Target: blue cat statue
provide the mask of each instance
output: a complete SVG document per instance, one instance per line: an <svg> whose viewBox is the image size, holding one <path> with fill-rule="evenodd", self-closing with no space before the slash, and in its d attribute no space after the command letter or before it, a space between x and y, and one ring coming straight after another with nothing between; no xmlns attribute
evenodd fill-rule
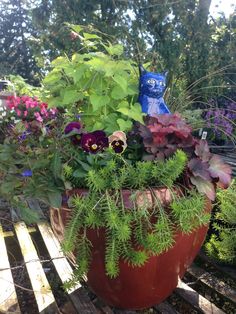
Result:
<svg viewBox="0 0 236 314"><path fill-rule="evenodd" d="M166 80L167 72L163 73L154 73L146 71L143 66L139 66L140 77L139 92L139 96L138 100L142 107L142 112L146 113L151 116L158 114L163 114L170 113L170 111L165 103L163 97L166 87Z"/></svg>

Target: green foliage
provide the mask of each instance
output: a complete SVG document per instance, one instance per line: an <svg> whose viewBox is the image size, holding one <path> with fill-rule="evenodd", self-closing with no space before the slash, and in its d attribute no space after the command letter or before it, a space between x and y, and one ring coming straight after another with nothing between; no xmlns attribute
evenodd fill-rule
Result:
<svg viewBox="0 0 236 314"><path fill-rule="evenodd" d="M175 154L170 158L164 161L150 162L152 161L139 161L134 164L124 163L121 157L118 156L114 159L107 162L105 166L98 170L89 170L87 178L87 185L91 190L100 191L113 188L119 189L123 188L142 189L148 186L161 186L165 185L171 187L184 170L187 162L187 156L183 151L177 150Z"/></svg>
<svg viewBox="0 0 236 314"><path fill-rule="evenodd" d="M9 81L13 84L14 88L15 93L16 91L17 96L21 96L25 95L33 97L38 97L36 98L41 99L43 91L42 88L33 86L33 85L28 84L24 78L19 75L9 75L8 77ZM11 89L12 89L11 85L10 88Z"/></svg>
<svg viewBox="0 0 236 314"><path fill-rule="evenodd" d="M169 187L173 186L177 179L183 173L186 163L186 154L178 150L173 157L165 161L152 162L148 161L138 162L132 165L128 163L120 156L115 156L104 165L96 170L89 170L85 179L89 188L88 195L78 195L72 198L71 203L74 209L65 233L65 238L63 247L66 252L77 250L77 246L80 241L84 241L86 236L89 242L89 234L85 233L88 228L96 230L99 237L105 235L106 250L105 259L105 266L107 275L114 279L119 273L119 261L121 257L129 264L136 266L142 266L150 256L160 254L174 245L174 224L182 231L187 233L201 225L209 223L209 216L204 215L204 198L195 192L179 197L178 199L173 190L170 202L171 214L168 209L157 196L151 186L163 186L164 173L169 179ZM89 265L89 246L80 258L81 267L76 270L75 276L80 277L86 272ZM138 189L131 192L128 200L122 193L122 189L131 188ZM63 170L70 176L73 171L67 165ZM157 169L161 169L162 176L157 176ZM146 191L148 185L151 198L147 196ZM172 168L174 163L176 169Z"/></svg>
<svg viewBox="0 0 236 314"><path fill-rule="evenodd" d="M213 227L215 231L205 245L205 249L209 255L223 262L235 264L236 262L236 199L236 184L234 181L231 186L225 191L218 191L217 197L219 208L216 213L214 219Z"/></svg>
<svg viewBox="0 0 236 314"><path fill-rule="evenodd" d="M159 181L163 184L169 187L173 185L173 183L180 175L184 170L186 166L187 161L187 157L185 153L178 149L173 157L168 159L165 163L157 162L155 167L152 172L153 178L158 178Z"/></svg>
<svg viewBox="0 0 236 314"><path fill-rule="evenodd" d="M30 9L31 5L31 1L19 1L5 0L0 2L0 10L1 14L0 23L0 36L2 39L0 43L0 49L1 53L0 60L0 71L1 75L6 76L10 74L20 75L32 83L37 84L39 83L39 76L40 70L36 63L33 50L29 43L29 34L33 35L35 32L35 27L33 26Z"/></svg>
<svg viewBox="0 0 236 314"><path fill-rule="evenodd" d="M171 207L175 222L181 231L185 233L190 233L195 229L199 227L208 223L210 218L210 214L205 212L205 204L206 200L204 196L194 191L188 197L182 198L177 198L173 203L172 201Z"/></svg>
<svg viewBox="0 0 236 314"><path fill-rule="evenodd" d="M32 210L29 206L26 200L23 199L19 197L14 197L14 199L11 204L16 210L17 213L20 219L24 221L28 224L36 223L40 220L40 216L38 212L36 210Z"/></svg>
<svg viewBox="0 0 236 314"><path fill-rule="evenodd" d="M53 69L45 78L43 82L47 92L46 100L50 106L62 106L81 113L85 124L90 131L99 129L103 129L109 133L118 130L126 131L131 129L133 120L143 123L143 116L140 104L136 103L137 95L138 91L137 76L134 65L130 60L122 59L120 56L122 46L109 44L108 54L102 51L96 52L101 46L106 47L99 36L93 37L84 32L81 26L78 36L80 36L84 50L83 52L74 54L70 60L68 57L59 57L52 62ZM92 52L87 52L86 47L92 42Z"/></svg>

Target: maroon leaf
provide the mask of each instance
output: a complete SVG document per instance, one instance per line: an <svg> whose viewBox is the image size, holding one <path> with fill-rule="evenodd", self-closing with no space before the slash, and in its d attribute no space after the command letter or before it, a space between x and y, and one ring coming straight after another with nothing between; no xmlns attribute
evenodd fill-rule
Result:
<svg viewBox="0 0 236 314"><path fill-rule="evenodd" d="M205 194L211 201L214 201L215 199L216 194L215 192L215 188L213 184L213 183L210 182L205 180L200 177L196 176L198 177L190 177L191 183L196 186L197 190L201 193Z"/></svg>
<svg viewBox="0 0 236 314"><path fill-rule="evenodd" d="M194 176L198 176L205 180L207 180L211 181L211 179L210 174L208 170L209 168L208 163L204 162L199 158L192 158L188 164L188 166L190 170L193 174Z"/></svg>
<svg viewBox="0 0 236 314"><path fill-rule="evenodd" d="M207 145L207 141L203 140L201 140L200 139L199 144L196 145L195 150L195 154L199 157L204 161L206 162L209 161L210 158L212 154L210 153L208 143Z"/></svg>
<svg viewBox="0 0 236 314"><path fill-rule="evenodd" d="M213 155L209 162L210 165L209 170L210 173L213 178L219 178L220 184L221 184L226 188L230 185L231 179L232 170L230 166L224 163L221 158L217 155Z"/></svg>

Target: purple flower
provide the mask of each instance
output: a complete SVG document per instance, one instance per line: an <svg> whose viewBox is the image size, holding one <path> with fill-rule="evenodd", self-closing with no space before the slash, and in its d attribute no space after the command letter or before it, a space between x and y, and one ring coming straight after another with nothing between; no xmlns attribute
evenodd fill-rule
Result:
<svg viewBox="0 0 236 314"><path fill-rule="evenodd" d="M70 138L73 144L78 145L80 144L81 138L81 124L78 122L70 122L70 123L66 125L64 132L66 135L72 133L73 131L73 133Z"/></svg>
<svg viewBox="0 0 236 314"><path fill-rule="evenodd" d="M94 154L95 154L102 151L109 146L108 139L104 131L94 131L94 132L83 134L81 138L81 147L82 147L84 151Z"/></svg>
<svg viewBox="0 0 236 314"><path fill-rule="evenodd" d="M32 175L32 171L29 169L27 169L25 170L20 174L24 177L31 177Z"/></svg>
<svg viewBox="0 0 236 314"><path fill-rule="evenodd" d="M111 146L115 152L116 153L122 153L124 151L125 143L121 140L116 140L112 142L111 145Z"/></svg>
<svg viewBox="0 0 236 314"><path fill-rule="evenodd" d="M81 124L78 122L71 122L67 124L64 131L66 135L67 134L68 134L72 132L73 131L77 131L79 135L80 128L81 130Z"/></svg>
<svg viewBox="0 0 236 314"><path fill-rule="evenodd" d="M27 140L26 139L29 134L31 134L31 132L27 130L27 131L22 132L22 133L19 137L18 135L18 140L21 141Z"/></svg>

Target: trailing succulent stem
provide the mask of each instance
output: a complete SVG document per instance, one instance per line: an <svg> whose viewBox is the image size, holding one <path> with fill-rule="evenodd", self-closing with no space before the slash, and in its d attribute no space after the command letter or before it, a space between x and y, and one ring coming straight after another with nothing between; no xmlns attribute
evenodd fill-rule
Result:
<svg viewBox="0 0 236 314"><path fill-rule="evenodd" d="M78 265L75 275L78 279L88 271L91 245L85 229L97 229L98 234L104 232L106 244L105 253L105 266L107 275L113 278L119 275L119 262L121 258L133 266L142 266L150 256L157 255L169 249L174 243L174 231L176 227L183 232L187 233L200 225L208 223L209 217L204 211L205 200L197 192L182 191L181 198L178 194L180 188L173 185L182 174L185 168L187 160L186 155L183 151L178 150L172 157L165 161L149 162L150 161L137 162L133 165L125 162L120 157L114 157L107 166L96 171L89 171L85 179L89 188L88 196L75 196L72 201L73 207L73 212L65 233L64 251L79 250ZM155 191L156 187L162 187L167 185L170 196L168 201L159 199ZM130 194L128 198L122 193L122 189L128 189ZM68 174L70 169L65 169Z"/></svg>

